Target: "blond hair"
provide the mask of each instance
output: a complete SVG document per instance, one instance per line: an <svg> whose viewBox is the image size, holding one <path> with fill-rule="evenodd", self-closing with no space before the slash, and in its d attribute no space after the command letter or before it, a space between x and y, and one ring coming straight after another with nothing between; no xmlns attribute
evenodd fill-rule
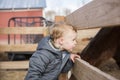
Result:
<svg viewBox="0 0 120 80"><path fill-rule="evenodd" d="M51 27L50 32L50 36L53 41L63 36L64 32L70 29L76 32L77 32L77 29L74 27L70 25L66 24L63 22L58 22L60 23L56 23ZM66 34L67 34L67 33L66 32Z"/></svg>

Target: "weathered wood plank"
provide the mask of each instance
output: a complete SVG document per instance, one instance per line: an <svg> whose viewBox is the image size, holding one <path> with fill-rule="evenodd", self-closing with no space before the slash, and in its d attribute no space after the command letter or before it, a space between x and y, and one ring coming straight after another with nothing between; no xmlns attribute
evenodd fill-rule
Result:
<svg viewBox="0 0 120 80"><path fill-rule="evenodd" d="M99 31L101 28L93 28L95 29L90 29L78 30L77 33L77 38L81 39L94 37Z"/></svg>
<svg viewBox="0 0 120 80"><path fill-rule="evenodd" d="M85 61L81 59L76 59L75 64L73 68L73 73L77 80L117 80L117 79L108 74L103 72L97 68L91 65Z"/></svg>
<svg viewBox="0 0 120 80"><path fill-rule="evenodd" d="M48 28L46 27L6 27L4 28L0 28L0 34L43 34L46 29Z"/></svg>
<svg viewBox="0 0 120 80"><path fill-rule="evenodd" d="M0 62L0 69L28 69L29 63L29 61L4 61Z"/></svg>
<svg viewBox="0 0 120 80"><path fill-rule="evenodd" d="M37 47L37 44L17 44L13 45L12 44L10 45L9 45L5 44L7 45L3 44L5 45L0 45L0 52L13 52L26 51L35 51Z"/></svg>
<svg viewBox="0 0 120 80"><path fill-rule="evenodd" d="M120 25L120 1L118 0L93 0L93 1L89 3L81 8L80 8L74 12L67 16L66 15L65 21L70 24L78 28L79 29L92 28L101 27L105 27L116 26Z"/></svg>

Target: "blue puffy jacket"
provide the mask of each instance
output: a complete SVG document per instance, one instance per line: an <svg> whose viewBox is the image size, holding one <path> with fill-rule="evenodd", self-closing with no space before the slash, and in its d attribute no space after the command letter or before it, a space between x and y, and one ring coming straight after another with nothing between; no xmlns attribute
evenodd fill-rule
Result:
<svg viewBox="0 0 120 80"><path fill-rule="evenodd" d="M32 56L30 59L28 72L25 78L25 80L58 80L58 78L60 74L60 73L64 72L68 72L71 68L73 66L73 62L69 59L68 60L64 67L63 67L62 71L60 70L61 66L61 65L63 62L63 54L69 56L70 54L66 51L62 51L54 49L50 44L50 38L49 36L44 38L43 38L38 45L38 47L36 51Z"/></svg>

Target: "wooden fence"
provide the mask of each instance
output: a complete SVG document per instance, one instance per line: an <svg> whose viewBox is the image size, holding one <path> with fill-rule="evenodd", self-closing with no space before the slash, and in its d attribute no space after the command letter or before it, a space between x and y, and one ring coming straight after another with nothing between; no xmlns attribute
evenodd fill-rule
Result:
<svg viewBox="0 0 120 80"><path fill-rule="evenodd" d="M78 80L87 80L88 78L91 79L98 80L102 79L103 80L107 80L111 79L112 80L116 80L116 79L109 75L90 65L86 62L82 60L76 59L75 65L73 69L73 73L77 79ZM36 27L29 27L31 28L25 27L16 27L14 28L0 28L0 34L44 34L44 37L47 33L47 28L45 27L37 27L37 30ZM10 45L2 44L0 46L0 52L16 52L31 51L35 51L37 46L37 44L14 44ZM12 69L28 69L28 67L29 61L4 61L0 62L0 69L5 70L10 69L14 70ZM78 31L78 36L79 40L83 41L83 42L85 41L81 39L88 38L96 36L94 35L100 30L99 28L97 29L81 30ZM65 74L61 76L61 80L67 80L67 78L66 74ZM79 47L79 49L86 45L88 44L84 44L80 47L79 45L81 44L81 43L78 45ZM24 33L23 31L24 29ZM100 77L97 77L98 76Z"/></svg>
<svg viewBox="0 0 120 80"><path fill-rule="evenodd" d="M76 80L119 80L106 73L95 67L91 65L87 62L81 59L76 59L76 61L72 71L74 72L72 72L74 76L75 76ZM75 79L71 79L71 80L75 80Z"/></svg>
<svg viewBox="0 0 120 80"><path fill-rule="evenodd" d="M47 29L46 31L47 28L46 27L8 27L4 28L0 28L0 35L7 34L44 34L45 37L46 34ZM0 52L5 52L3 53L10 52L22 52L29 51L30 52L31 51L32 52L36 50L37 44L0 44ZM27 69L28 67L28 63L30 62L26 61L4 61L0 62L0 69Z"/></svg>
<svg viewBox="0 0 120 80"><path fill-rule="evenodd" d="M67 23L75 27L80 31L90 29L100 28L109 27L107 28L112 27L119 27L120 25L120 13L119 15L120 9L120 1L118 0L94 0L84 6L78 9L72 13L66 16L65 19L66 23ZM117 79L113 77L108 74L107 74L92 66L85 61L77 59L75 63L75 65L73 69L73 75L74 75L76 79L70 79L73 80L117 80ZM90 57L89 53L87 57L87 58ZM88 47L87 45L86 50Z"/></svg>
<svg viewBox="0 0 120 80"><path fill-rule="evenodd" d="M120 1L118 0L95 0L90 3L79 9L69 15L65 17L65 21L70 24L76 27L81 31L81 29L96 28L108 27L115 26L119 26L120 24L120 13L119 15L120 9ZM77 80L117 80L117 79L101 71L95 67L92 66L85 61L80 59L76 59L74 68L73 69L73 74ZM44 34L42 33L46 34L45 29L47 28L43 27L29 27L31 28L23 27L19 27L21 28L15 27L17 28L0 28L0 34ZM18 51L35 51L37 44L16 44L14 45L0 45L0 52L4 52L11 51L11 52ZM0 62L0 69L27 69L28 67L28 61L10 61L6 61L4 62ZM80 37L80 34L78 34L78 37Z"/></svg>
<svg viewBox="0 0 120 80"><path fill-rule="evenodd" d="M65 19L66 22L78 28L79 29L97 28L100 27L100 28L105 27L119 26L120 24L120 13L119 15L120 9L120 1L118 0L94 0L84 6L78 9L72 13L66 16Z"/></svg>
<svg viewBox="0 0 120 80"><path fill-rule="evenodd" d="M46 27L6 27L4 28L0 28L0 35L9 34L16 34L14 35L20 34L18 35L25 34L43 34L43 36L49 35L48 34L48 28ZM23 44L0 44L0 53L15 52L20 52L18 53L22 52L26 52L26 51L30 52L34 52L36 49L38 44L27 44L23 43L25 44L21 43ZM0 70L24 70L28 69L29 65L29 61L0 61ZM60 80L66 80L67 78L67 74L61 74L60 76Z"/></svg>

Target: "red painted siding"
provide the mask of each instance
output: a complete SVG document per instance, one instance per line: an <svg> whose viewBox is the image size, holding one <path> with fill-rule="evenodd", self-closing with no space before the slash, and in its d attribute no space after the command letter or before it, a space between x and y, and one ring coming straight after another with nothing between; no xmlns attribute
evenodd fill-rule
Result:
<svg viewBox="0 0 120 80"><path fill-rule="evenodd" d="M42 9L38 10L28 11L15 11L11 12L13 11L7 12L3 11L5 12L0 12L0 27L7 27L8 25L8 20L12 17L21 17L34 16L42 16L43 14L42 13Z"/></svg>
<svg viewBox="0 0 120 80"><path fill-rule="evenodd" d="M20 10L22 11L7 11L9 12L5 11L0 11L0 27L8 27L8 22L10 18L15 17L22 17L35 16L42 16L43 15L42 10L43 9L41 9L37 10L24 11ZM0 44L2 44L7 43L7 39L8 39L7 35L0 35Z"/></svg>

